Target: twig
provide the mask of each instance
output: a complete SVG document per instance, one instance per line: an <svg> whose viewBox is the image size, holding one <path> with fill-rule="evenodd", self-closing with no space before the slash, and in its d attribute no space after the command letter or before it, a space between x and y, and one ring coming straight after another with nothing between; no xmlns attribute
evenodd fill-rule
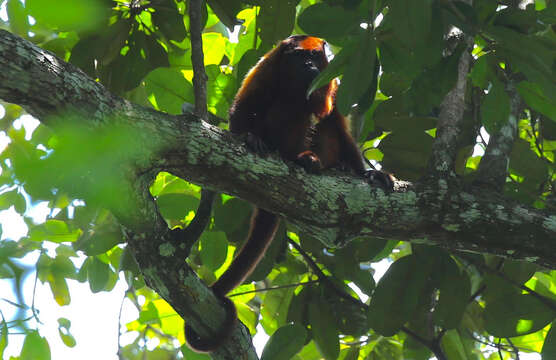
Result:
<svg viewBox="0 0 556 360"><path fill-rule="evenodd" d="M285 288L296 287L302 285L307 285L319 283L320 280L311 280L309 281L292 284L282 285L269 287L258 289L241 292L230 294L229 293L228 297L232 297L237 296L253 293L263 292L282 289Z"/></svg>
<svg viewBox="0 0 556 360"><path fill-rule="evenodd" d="M367 309L369 307L357 299L348 294L342 289L341 289L326 276L318 266L314 260L292 239L288 235L288 243L298 251L306 261L311 268L316 274L320 281L325 284L331 289L340 297L349 301L357 306L361 308Z"/></svg>

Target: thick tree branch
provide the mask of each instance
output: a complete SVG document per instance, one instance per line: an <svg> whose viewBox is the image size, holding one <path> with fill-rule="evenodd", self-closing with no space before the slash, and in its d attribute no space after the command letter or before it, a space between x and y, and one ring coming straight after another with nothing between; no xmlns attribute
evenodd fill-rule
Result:
<svg viewBox="0 0 556 360"><path fill-rule="evenodd" d="M29 43L6 32L0 32L0 66L8 71L0 71L0 98L23 105L30 113L37 114L48 124L49 116L64 110L71 111L76 115L66 120L95 124L116 118L118 122L146 132L142 156L134 165L140 172L166 170L198 184L241 197L259 206L284 216L299 232L314 236L331 246L340 246L354 236L368 235L441 245L449 249L490 253L529 260L552 268L556 268L556 215L523 206L499 195L479 188L449 187L445 181L429 180L414 187L398 181L396 191L388 196L381 189L373 189L361 179L331 171L321 175L306 174L299 166L281 161L276 155L264 159L249 152L238 138L225 131L186 116L176 117L153 111L112 96L97 83L78 70ZM65 95L52 96L52 90L57 88ZM47 57L54 59L44 62ZM77 106L86 103L87 107Z"/></svg>

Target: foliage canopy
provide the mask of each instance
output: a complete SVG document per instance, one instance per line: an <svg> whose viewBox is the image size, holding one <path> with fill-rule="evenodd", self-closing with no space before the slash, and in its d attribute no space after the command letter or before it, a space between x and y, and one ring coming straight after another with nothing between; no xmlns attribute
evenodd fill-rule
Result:
<svg viewBox="0 0 556 360"><path fill-rule="evenodd" d="M499 191L523 204L556 214L556 0L515 1L501 0L452 1L446 0L208 0L203 9L203 46L207 85L207 105L218 126L226 128L227 111L245 74L275 43L296 32L325 38L335 55L329 67L315 80L314 87L340 75L341 81L337 102L339 109L352 117L353 130L367 159L404 180L417 181L426 175L445 95L456 85L462 55L471 49L473 63L463 77L468 79L453 171L468 185L478 177L478 168L487 143L514 121L518 134L510 146L508 171ZM518 353L537 352L546 360L556 359L556 271L521 262L475 253L452 253L436 247L376 238L357 238L341 249L328 249L315 238L296 233L286 223L249 280L232 294L240 318L252 335L262 330L271 336L262 353L262 359L426 359L473 360L518 358ZM183 346L183 319L155 292L148 287L126 243L119 221L107 208L125 198L128 190L113 171L114 155L123 147L131 154L137 146L133 135L114 128L94 140L73 129L52 129L40 124L33 132L21 126L24 111L16 104L2 103L1 127L10 144L0 153L0 210L12 209L23 218L29 230L25 238L0 240L0 277L15 284L17 303L3 303L0 327L0 358L17 331L26 334L19 359L50 359L49 339L40 336L41 325L30 325L41 304L23 296L22 285L29 272L50 286L54 299L61 307L71 303L70 279L88 283L92 292L111 291L122 273L129 288L125 296L140 310L136 320L123 325L122 331L136 334L135 340L119 348L120 359L205 359ZM0 26L75 65L115 94L153 109L175 115L182 112L182 103L195 103L187 2L178 0L124 1L118 0L74 1L0 0L8 16L0 21ZM241 199L222 194L216 198L209 227L192 247L187 262L206 283L214 281L227 267L248 230L251 206ZM168 173L159 173L149 189L169 227L187 227L199 206L200 187ZM80 341L71 335L71 321L59 318L60 338L70 348ZM29 211L41 203L51 210L45 221L35 222ZM372 276L378 262L392 264L377 284ZM40 254L30 268L19 260L30 253ZM12 306L19 309L10 319L5 308ZM154 350L145 344L153 338L160 343Z"/></svg>

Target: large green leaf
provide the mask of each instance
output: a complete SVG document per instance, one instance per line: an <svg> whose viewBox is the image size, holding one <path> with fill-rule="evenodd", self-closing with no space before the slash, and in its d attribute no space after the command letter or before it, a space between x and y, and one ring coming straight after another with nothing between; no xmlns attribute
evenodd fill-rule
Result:
<svg viewBox="0 0 556 360"><path fill-rule="evenodd" d="M189 195L175 193L171 193L162 195L157 198L157 204L161 213L165 218L170 219L174 219L179 220L183 219L187 216L189 212L197 209L199 203L199 199Z"/></svg>
<svg viewBox="0 0 556 360"><path fill-rule="evenodd" d="M298 24L306 33L323 38L340 38L359 29L359 16L356 12L347 10L339 6L331 6L325 3L317 3L306 8L297 18Z"/></svg>
<svg viewBox="0 0 556 360"><path fill-rule="evenodd" d="M221 231L205 231L201 236L200 241L201 247L201 251L200 255L203 265L207 266L210 270L215 271L226 261L228 244L225 233Z"/></svg>
<svg viewBox="0 0 556 360"><path fill-rule="evenodd" d="M510 113L510 100L504 88L504 84L497 80L492 80L492 85L481 106L481 113L482 123L490 134L495 134L504 125L508 122L508 117Z"/></svg>
<svg viewBox="0 0 556 360"><path fill-rule="evenodd" d="M536 154L531 148L531 144L523 139L517 139L514 143L510 157L510 168L519 175L524 177L529 181L536 183L540 183L546 179L548 169L546 163L542 160Z"/></svg>
<svg viewBox="0 0 556 360"><path fill-rule="evenodd" d="M498 337L513 337L532 333L541 329L553 321L556 316L556 312L531 294L518 294L511 296L500 297L491 301L487 301L484 313L485 319L485 329L491 334Z"/></svg>
<svg viewBox="0 0 556 360"><path fill-rule="evenodd" d="M382 165L386 170L391 172L402 178L412 181L416 180L425 173L427 163L432 147L433 138L425 132L401 131L403 132L393 132L382 139L378 147L384 154Z"/></svg>
<svg viewBox="0 0 556 360"><path fill-rule="evenodd" d="M159 28L166 38L179 42L183 41L187 35L184 22L184 17L178 11L176 4L173 0L164 0L153 3L154 11L151 16L153 24Z"/></svg>
<svg viewBox="0 0 556 360"><path fill-rule="evenodd" d="M87 277L91 291L95 293L106 289L110 279L110 273L112 272L107 264L103 262L96 257L93 257L87 268Z"/></svg>
<svg viewBox="0 0 556 360"><path fill-rule="evenodd" d="M434 312L434 321L444 329L453 329L459 326L465 310L468 304L471 294L470 287L471 285L466 272L460 269L451 257L447 256L442 258L442 267L436 270L441 271L439 289L440 293L438 302Z"/></svg>
<svg viewBox="0 0 556 360"><path fill-rule="evenodd" d="M311 325L313 338L320 353L327 360L334 360L338 358L340 348L339 347L339 343L338 332L335 320L332 316L332 311L326 299L319 297L309 304L309 321Z"/></svg>
<svg viewBox="0 0 556 360"><path fill-rule="evenodd" d="M154 108L172 114L181 114L181 105L185 102L194 103L193 87L191 83L186 80L180 69L176 68L157 68L149 73L144 80L146 93L150 96L149 99Z"/></svg>
<svg viewBox="0 0 556 360"><path fill-rule="evenodd" d="M368 31L362 34L356 43L358 48L352 55L346 63L344 69L344 73L339 87L336 101L339 111L344 114L348 114L352 106L356 103L358 103L363 95L372 84L374 73L374 66L376 59L376 45L372 33Z"/></svg>
<svg viewBox="0 0 556 360"><path fill-rule="evenodd" d="M405 323L411 319L418 304L418 302L425 287L428 276L427 272L415 255L410 255L400 259L393 263L378 284L372 298L369 306L368 319L370 327L379 333L385 336L392 336L398 332Z"/></svg>
<svg viewBox="0 0 556 360"><path fill-rule="evenodd" d="M441 346L445 353L448 359L453 360L470 360L467 356L465 351L464 346L457 330L448 330L443 336L441 342Z"/></svg>
<svg viewBox="0 0 556 360"><path fill-rule="evenodd" d="M260 11L257 20L257 24L260 28L260 36L263 42L263 46L271 46L276 43L289 36L293 29L295 22L296 6L299 0L267 0L261 3Z"/></svg>
<svg viewBox="0 0 556 360"><path fill-rule="evenodd" d="M532 82L523 81L515 85L519 93L528 105L533 109L547 116L551 120L556 122L556 104L553 99L547 97L541 87L537 84Z"/></svg>
<svg viewBox="0 0 556 360"><path fill-rule="evenodd" d="M37 21L45 25L47 24L62 31L69 31L73 30L84 31L89 31L97 29L106 21L109 14L110 9L105 6L104 1L100 0L57 0L56 6L52 6L52 2L48 0L27 0L25 4L29 14L34 17Z"/></svg>
<svg viewBox="0 0 556 360"><path fill-rule="evenodd" d="M279 328L270 338L264 348L261 356L261 360L288 360L290 359L301 350L305 342L307 336L307 332L303 326L296 324L289 324Z"/></svg>
<svg viewBox="0 0 556 360"><path fill-rule="evenodd" d="M21 352L19 359L22 360L50 360L51 358L50 348L47 340L43 337L41 337L37 331L32 331L26 335Z"/></svg>

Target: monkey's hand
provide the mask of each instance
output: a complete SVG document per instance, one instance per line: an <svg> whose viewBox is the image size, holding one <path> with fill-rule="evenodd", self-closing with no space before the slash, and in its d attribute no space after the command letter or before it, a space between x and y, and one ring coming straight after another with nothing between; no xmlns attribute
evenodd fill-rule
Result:
<svg viewBox="0 0 556 360"><path fill-rule="evenodd" d="M373 185L377 185L381 187L386 191L389 192L393 191L395 178L390 174L377 170L370 170L364 171L363 176L369 184Z"/></svg>
<svg viewBox="0 0 556 360"><path fill-rule="evenodd" d="M271 147L263 141L260 137L256 135L251 132L247 132L245 138L245 143L248 149L260 155L261 156L265 157L271 153L272 151Z"/></svg>
<svg viewBox="0 0 556 360"><path fill-rule="evenodd" d="M322 169L322 165L320 160L318 156L313 152L308 150L298 154L296 161L299 165L303 166L305 170L309 173L319 173Z"/></svg>

